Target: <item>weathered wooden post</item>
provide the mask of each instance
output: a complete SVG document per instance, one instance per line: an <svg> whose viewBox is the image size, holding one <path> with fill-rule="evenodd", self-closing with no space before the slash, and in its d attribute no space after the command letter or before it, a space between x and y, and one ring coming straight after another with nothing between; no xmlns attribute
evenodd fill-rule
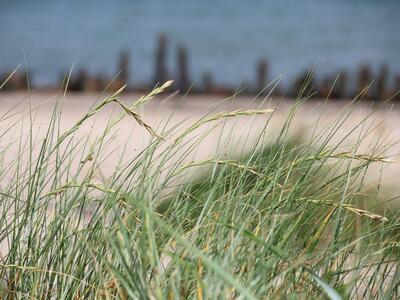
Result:
<svg viewBox="0 0 400 300"><path fill-rule="evenodd" d="M346 72L342 71L335 77L331 77L330 82L329 90L325 91L328 93L331 92L330 98L335 99L343 99L347 97L348 76Z"/></svg>
<svg viewBox="0 0 400 300"><path fill-rule="evenodd" d="M314 79L312 74L308 71L304 71L297 76L293 84L291 89L289 89L289 96L290 96L294 98L301 96L302 97L312 96L311 95L313 91Z"/></svg>
<svg viewBox="0 0 400 300"><path fill-rule="evenodd" d="M212 94L214 89L213 78L211 73L210 72L206 72L203 76L203 92L207 94Z"/></svg>
<svg viewBox="0 0 400 300"><path fill-rule="evenodd" d="M347 97L348 96L347 92L348 88L348 76L347 72L343 71L341 72L340 72L334 89L335 97L341 99L343 99Z"/></svg>
<svg viewBox="0 0 400 300"><path fill-rule="evenodd" d="M330 90L331 92L333 82L331 76L326 76L321 80L319 85L318 88L318 96L323 97L321 98L326 98L329 96ZM330 98L335 98L333 93L331 93Z"/></svg>
<svg viewBox="0 0 400 300"><path fill-rule="evenodd" d="M387 83L389 74L389 70L388 65L385 64L381 66L377 80L376 87L376 91L375 96L376 100L383 100L386 98L387 94Z"/></svg>
<svg viewBox="0 0 400 300"><path fill-rule="evenodd" d="M32 84L33 80L33 74L31 70L27 70L20 75L19 80L18 79L19 84L18 84L20 89L27 89L29 84L29 86Z"/></svg>
<svg viewBox="0 0 400 300"><path fill-rule="evenodd" d="M2 88L2 90L6 91L7 90L24 90L28 88L28 78L31 83L32 79L28 77L27 72L17 72L13 74L9 79L9 77L12 72L11 71L3 74L0 74L0 86L4 86Z"/></svg>
<svg viewBox="0 0 400 300"><path fill-rule="evenodd" d="M8 78L10 74L7 72L5 72L0 74L0 86L2 87L1 90L4 91L12 90L13 89L13 85L11 81L12 77L10 78Z"/></svg>
<svg viewBox="0 0 400 300"><path fill-rule="evenodd" d="M0 73L0 88L1 86L0 91L7 89L6 88L6 82L5 82L7 78L6 74L4 73Z"/></svg>
<svg viewBox="0 0 400 300"><path fill-rule="evenodd" d="M157 48L155 58L155 72L153 82L154 86L155 85L163 84L168 78L167 70L166 66L167 48L167 38L165 34L160 34L158 37L157 44Z"/></svg>
<svg viewBox="0 0 400 300"><path fill-rule="evenodd" d="M400 100L400 74L397 74L394 79L394 90L392 94L395 95L396 93L395 100Z"/></svg>
<svg viewBox="0 0 400 300"><path fill-rule="evenodd" d="M68 71L64 70L59 73L59 74L57 86L63 90L66 88L69 90L71 85L71 83L66 81L68 81L68 75L69 75ZM67 83L69 84L67 87Z"/></svg>
<svg viewBox="0 0 400 300"><path fill-rule="evenodd" d="M123 84L127 84L129 80L129 53L126 51L121 51L119 55L118 68L119 68L120 76L120 80Z"/></svg>
<svg viewBox="0 0 400 300"><path fill-rule="evenodd" d="M267 84L268 72L268 62L266 58L262 58L258 63L257 68L257 76L256 81L257 79L256 86L256 93L262 93L265 88Z"/></svg>
<svg viewBox="0 0 400 300"><path fill-rule="evenodd" d="M80 69L78 72L78 74L71 80L70 85L70 90L73 91L82 91L86 90L87 84L88 75L86 71L84 69Z"/></svg>
<svg viewBox="0 0 400 300"><path fill-rule="evenodd" d="M368 65L366 64L362 64L359 68L358 72L357 81L357 94L359 94L366 88L371 84L372 80L372 74L370 69ZM365 96L369 97L371 94L370 90L369 88L366 92L365 90Z"/></svg>
<svg viewBox="0 0 400 300"><path fill-rule="evenodd" d="M106 84L107 80L105 76L101 73L97 73L94 78L95 86L95 90L98 91L102 91L106 88Z"/></svg>
<svg viewBox="0 0 400 300"><path fill-rule="evenodd" d="M182 45L178 47L177 54L178 74L178 80L177 85L178 83L178 89L179 89L181 93L185 93L188 91L190 82L188 71L187 49L183 46Z"/></svg>

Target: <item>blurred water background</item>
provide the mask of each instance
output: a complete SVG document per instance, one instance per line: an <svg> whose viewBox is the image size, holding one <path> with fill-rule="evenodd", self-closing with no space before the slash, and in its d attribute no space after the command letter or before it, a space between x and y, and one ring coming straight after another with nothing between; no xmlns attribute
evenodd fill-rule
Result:
<svg viewBox="0 0 400 300"><path fill-rule="evenodd" d="M271 77L287 72L295 73L317 64L319 73L336 72L345 69L353 72L359 64L367 62L376 70L382 63L388 63L391 72L400 72L400 0L337 0L333 1L321 0L272 0L268 1L210 0L197 1L185 0L139 0L91 1L67 0L52 1L48 0L34 1L0 0L0 71L12 69L19 63L26 61L34 76L35 83L40 85L53 84L59 80L61 72L70 68L75 61L78 67L86 68L91 72L103 72L109 76L117 73L116 60L121 48L131 52L131 82L136 83L150 81L154 70L154 56L157 33L164 32L169 36L168 65L172 73L176 68L175 58L177 46L182 44L188 47L192 79L207 70L211 71L217 82L235 84L242 80L253 80L256 61L261 57L268 57Z"/></svg>

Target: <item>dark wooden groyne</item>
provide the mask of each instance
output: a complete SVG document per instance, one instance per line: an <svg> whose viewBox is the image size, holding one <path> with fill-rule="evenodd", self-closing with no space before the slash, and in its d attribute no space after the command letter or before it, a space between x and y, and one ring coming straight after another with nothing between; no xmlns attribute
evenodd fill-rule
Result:
<svg viewBox="0 0 400 300"><path fill-rule="evenodd" d="M387 99L400 100L400 73L392 75L387 64L382 65L378 71L374 72L369 64L365 63L359 66L356 71L351 73L346 70L336 73L320 76L312 71L305 70L293 78L289 78L289 84L285 87L275 84L270 73L270 62L265 56L257 60L255 67L255 82L234 86L221 85L214 81L214 75L207 71L194 83L190 76L189 50L182 43L176 47L175 64L176 70L168 70L168 52L170 48L168 36L164 34L157 35L152 81L147 84L132 85L132 81L141 81L135 77L133 65L131 61L131 53L125 50L120 52L117 62L117 76L112 78L102 73L92 74L83 68L74 71L68 83L68 90L76 92L87 92L119 89L123 85L127 83L127 91L140 92L146 92L167 80L174 79L174 84L173 88L184 94L200 94L231 95L239 91L243 94L252 95L268 95L295 98L300 96L312 98L351 99L360 95L363 99L383 101ZM32 89L32 73L28 77L26 72L19 72L5 71L0 74L0 91L26 90L28 86ZM57 86L45 88L50 90L59 88L65 81L67 72L63 73Z"/></svg>

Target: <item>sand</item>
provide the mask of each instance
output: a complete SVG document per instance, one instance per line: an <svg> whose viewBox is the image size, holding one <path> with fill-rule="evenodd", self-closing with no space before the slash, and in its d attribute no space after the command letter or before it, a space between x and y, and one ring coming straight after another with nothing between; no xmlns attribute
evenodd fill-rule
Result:
<svg viewBox="0 0 400 300"><path fill-rule="evenodd" d="M217 149L226 148L226 155L244 153L252 144L252 140L268 122L265 143L272 142L282 127L294 103L291 99L270 99L264 102L260 99L255 100L249 97L241 96L229 100L216 96L189 96L182 98L179 94L171 97L163 96L154 99L137 112L149 124L162 133L161 125L166 125L168 129L176 125L181 127L180 131L205 115L226 111L257 109L274 109L273 115L248 116L226 119L226 122L217 127L200 142L193 154L185 159L186 161L207 159L215 156ZM369 170L368 177L371 184L381 181L381 190L394 196L399 190L400 164L397 159L400 152L400 147L396 144L400 137L400 110L398 104L373 105L369 102L350 105L350 101L326 101L311 100L299 106L293 120L290 130L290 136L309 139L322 131L320 142L329 134L326 128L332 128L333 124L351 110L349 116L328 144L334 145L357 126L354 131L342 144L338 152L355 150L359 154L367 154L376 146L383 147L390 144L395 144L380 154L382 156L390 156L391 163L378 163ZM2 138L0 142L6 162L16 159L18 151L18 142L23 136L25 140L31 129L36 141L41 141L46 131L54 106L57 101L62 105L61 113L60 132L67 130L97 101L103 99L104 95L93 93L68 93L66 96L43 92L1 92L0 97L0 122ZM147 146L151 136L131 118L125 118L116 128L114 137L109 142L109 155L102 164L101 175L105 179L113 173L118 160L122 156L127 161L136 155ZM76 140L81 138L90 140L101 135L110 117L121 113L120 108L111 104L84 123L76 135ZM141 96L137 94L123 94L121 97L125 103L131 103ZM206 128L210 129L215 123L211 123L205 127L194 132L191 137L198 135ZM360 145L356 147L361 132L366 136ZM221 133L224 140L230 140L221 147ZM361 122L372 113L367 122ZM33 126L29 126L32 118ZM29 114L30 109L35 113Z"/></svg>

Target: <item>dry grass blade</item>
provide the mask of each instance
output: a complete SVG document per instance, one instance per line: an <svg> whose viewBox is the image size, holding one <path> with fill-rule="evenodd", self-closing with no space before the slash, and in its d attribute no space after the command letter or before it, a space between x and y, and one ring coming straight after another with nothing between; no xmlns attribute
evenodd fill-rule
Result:
<svg viewBox="0 0 400 300"><path fill-rule="evenodd" d="M356 208L350 205L343 206L346 208L346 209L355 213L358 215L367 217L373 220L375 220L384 222L388 222L389 220L385 217L381 215L373 213L370 212L362 209Z"/></svg>
<svg viewBox="0 0 400 300"><path fill-rule="evenodd" d="M244 170L253 174L260 177L265 177L265 175L259 172L253 168L252 167L241 164L236 161L232 160L223 160L207 159L209 160L205 160L196 162L191 162L183 166L174 173L173 176L175 176L180 173L187 169L194 167L202 166L210 164L225 165L233 166L233 167Z"/></svg>
<svg viewBox="0 0 400 300"><path fill-rule="evenodd" d="M88 112L79 120L75 124L72 128L60 136L57 143L53 149L53 151L69 136L73 133L88 119L97 113L110 103L114 102L120 105L124 110L127 114L131 116L152 135L157 138L163 140L161 136L156 133L156 131L143 121L138 114L137 114L130 108L124 104L118 99L118 95L125 89L127 85L124 85L113 94L105 99L105 100L101 102ZM172 82L167 82L159 88L154 90L146 96L153 95L148 98L150 99L157 93L159 93L169 86Z"/></svg>
<svg viewBox="0 0 400 300"><path fill-rule="evenodd" d="M335 208L343 208L356 214L360 216L362 216L370 218L370 219L384 222L388 222L390 220L384 216L370 212L369 211L357 208L350 204L339 204L335 203L332 201L327 201L312 199L308 199L303 198L298 200L304 200L318 204L329 205Z"/></svg>
<svg viewBox="0 0 400 300"><path fill-rule="evenodd" d="M225 118L228 118L240 116L244 116L261 115L274 112L274 110L272 109L267 109L263 110L238 110L230 112L222 112L210 117L203 120L203 123L205 123Z"/></svg>
<svg viewBox="0 0 400 300"><path fill-rule="evenodd" d="M241 116L246 116L261 115L269 113L271 113L275 110L271 109L266 109L264 110L238 110L230 112L224 112L218 113L214 115L200 120L194 124L186 130L178 137L176 138L175 143L176 144L180 141L191 132L200 127L204 124L222 119Z"/></svg>
<svg viewBox="0 0 400 300"><path fill-rule="evenodd" d="M350 152L342 152L340 153L327 156L330 158L343 158L359 160L364 161L373 162L377 162L392 163L396 161L394 160L389 160L388 157L373 156L364 154L353 154Z"/></svg>
<svg viewBox="0 0 400 300"><path fill-rule="evenodd" d="M131 109L138 107L148 102L149 101L155 96L159 94L164 92L166 89L172 85L174 81L173 80L169 80L159 87L155 87L150 93L143 96L137 101L132 105Z"/></svg>
<svg viewBox="0 0 400 300"><path fill-rule="evenodd" d="M117 99L114 99L114 102L118 103L126 113L132 117L143 127L153 136L159 139L164 140L163 137L158 134L157 133L154 129L143 121L140 116L136 113L130 108Z"/></svg>
<svg viewBox="0 0 400 300"><path fill-rule="evenodd" d="M84 284L88 287L95 290L96 288L95 286L73 275L61 272L60 271L50 270L45 269L34 266L26 266L14 264L0 264L0 269L17 269L22 271L23 272L34 272L41 273L56 274Z"/></svg>
<svg viewBox="0 0 400 300"><path fill-rule="evenodd" d="M102 185L97 183L92 183L88 182L90 183L68 183L58 188L53 190L42 197L43 198L50 196L58 195L66 191L67 189L72 188L85 188L83 187L89 188L93 188L105 193L110 193L114 194L116 190L109 189Z"/></svg>
<svg viewBox="0 0 400 300"><path fill-rule="evenodd" d="M126 84L123 86L112 95L101 102L92 109L89 111L80 119L67 131L62 134L59 138L56 144L50 152L51 153L56 150L63 141L69 136L79 129L79 128L86 120L90 118L97 113L104 107L108 104L115 101L116 100L118 95L125 89L127 85Z"/></svg>

